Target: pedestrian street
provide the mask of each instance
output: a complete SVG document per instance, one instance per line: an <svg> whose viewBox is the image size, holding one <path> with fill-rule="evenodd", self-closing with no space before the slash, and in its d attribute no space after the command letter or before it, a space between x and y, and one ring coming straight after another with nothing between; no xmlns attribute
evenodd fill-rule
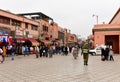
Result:
<svg viewBox="0 0 120 82"><path fill-rule="evenodd" d="M89 59L88 66L84 66L82 57L79 53L79 57L75 60L71 54L67 55L69 56L53 55L53 58L48 58L44 57L40 58L36 58L35 55L26 56L24 57L23 55L17 56L15 56L15 60L13 60L12 62L11 57L7 57L5 62L0 64L0 82L120 82L120 55L115 55L114 57L115 61L101 61L101 60L100 56L89 56Z"/></svg>

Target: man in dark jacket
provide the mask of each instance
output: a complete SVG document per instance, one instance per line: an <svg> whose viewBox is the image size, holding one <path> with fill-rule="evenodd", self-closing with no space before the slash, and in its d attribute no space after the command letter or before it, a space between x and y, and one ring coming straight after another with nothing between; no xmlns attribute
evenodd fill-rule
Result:
<svg viewBox="0 0 120 82"><path fill-rule="evenodd" d="M105 59L105 49L103 48L101 48L101 60L104 61Z"/></svg>
<svg viewBox="0 0 120 82"><path fill-rule="evenodd" d="M109 61L108 60L109 54L109 50L110 50L108 46L106 46L105 53L105 60Z"/></svg>

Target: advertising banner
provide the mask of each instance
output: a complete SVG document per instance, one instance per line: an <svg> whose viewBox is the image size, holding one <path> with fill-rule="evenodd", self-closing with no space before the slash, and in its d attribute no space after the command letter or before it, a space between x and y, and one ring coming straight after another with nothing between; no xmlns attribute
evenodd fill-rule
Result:
<svg viewBox="0 0 120 82"><path fill-rule="evenodd" d="M0 35L0 42L8 42L8 36Z"/></svg>

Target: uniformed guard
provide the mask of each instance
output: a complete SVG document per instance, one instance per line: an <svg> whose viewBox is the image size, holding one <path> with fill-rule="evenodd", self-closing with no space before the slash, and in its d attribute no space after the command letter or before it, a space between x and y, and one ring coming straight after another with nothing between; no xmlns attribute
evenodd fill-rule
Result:
<svg viewBox="0 0 120 82"><path fill-rule="evenodd" d="M83 45L82 49L82 53L84 61L84 65L88 65L89 52L89 47L87 42Z"/></svg>

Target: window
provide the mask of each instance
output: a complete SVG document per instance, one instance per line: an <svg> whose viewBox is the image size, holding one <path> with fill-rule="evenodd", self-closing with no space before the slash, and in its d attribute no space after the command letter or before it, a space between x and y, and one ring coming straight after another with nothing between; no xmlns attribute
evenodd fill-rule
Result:
<svg viewBox="0 0 120 82"><path fill-rule="evenodd" d="M48 27L44 25L43 26L43 31L49 32L48 31Z"/></svg>
<svg viewBox="0 0 120 82"><path fill-rule="evenodd" d="M28 29L28 23L25 23L25 28Z"/></svg>
<svg viewBox="0 0 120 82"><path fill-rule="evenodd" d="M19 26L20 27L21 26L21 22L16 20L12 20L12 25L15 26Z"/></svg>
<svg viewBox="0 0 120 82"><path fill-rule="evenodd" d="M74 40L74 37L72 36L70 36L70 40Z"/></svg>
<svg viewBox="0 0 120 82"><path fill-rule="evenodd" d="M31 29L34 30L38 30L38 27L36 25L32 25Z"/></svg>
<svg viewBox="0 0 120 82"><path fill-rule="evenodd" d="M6 24L10 25L10 19L2 16L0 16L0 23Z"/></svg>

